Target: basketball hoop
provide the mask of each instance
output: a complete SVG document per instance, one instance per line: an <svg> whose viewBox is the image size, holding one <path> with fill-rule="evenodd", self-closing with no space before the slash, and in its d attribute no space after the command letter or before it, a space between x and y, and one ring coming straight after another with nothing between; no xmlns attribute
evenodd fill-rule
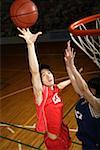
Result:
<svg viewBox="0 0 100 150"><path fill-rule="evenodd" d="M96 62L96 64L100 69L100 14L98 14L91 16L87 17L75 22L76 23L71 24L69 28L70 34L70 35L72 39L78 47L84 51L90 58L91 59L92 59L95 64Z"/></svg>

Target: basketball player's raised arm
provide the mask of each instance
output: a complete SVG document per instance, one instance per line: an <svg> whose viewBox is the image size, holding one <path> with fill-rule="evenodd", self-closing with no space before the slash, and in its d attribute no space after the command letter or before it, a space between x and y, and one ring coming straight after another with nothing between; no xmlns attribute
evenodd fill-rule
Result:
<svg viewBox="0 0 100 150"><path fill-rule="evenodd" d="M71 70L76 80L77 85L79 89L83 95L83 96L91 105L95 110L97 113L100 113L100 99L95 97L91 92L88 87L87 83L85 81L82 77L81 75L76 68L74 64L73 58L74 56L73 49L71 49L70 44L69 42L68 45L67 54L68 52L67 56L67 60L68 59Z"/></svg>
<svg viewBox="0 0 100 150"><path fill-rule="evenodd" d="M89 89L87 84L80 74L77 70L75 66L72 66L72 70L76 79L76 81L81 92L82 92L83 96L91 105L96 111L96 112L100 113L100 98L96 98L91 92Z"/></svg>
<svg viewBox="0 0 100 150"><path fill-rule="evenodd" d="M70 67L69 60L68 62L67 55L67 49L65 49L65 58L64 56L65 61L66 69L69 77L71 81L71 83L76 93L80 95L81 97L82 95L82 93L78 87L75 77Z"/></svg>
<svg viewBox="0 0 100 150"><path fill-rule="evenodd" d="M24 38L27 44L28 52L29 65L30 69L30 70L32 77L32 82L34 94L36 99L36 103L39 105L41 104L42 100L42 86L39 70L39 66L35 51L35 45L34 45L37 38L40 34L42 34L41 32L35 33L37 34L32 34L28 28L26 29L24 29L16 28L22 33L18 35L23 38L23 40Z"/></svg>

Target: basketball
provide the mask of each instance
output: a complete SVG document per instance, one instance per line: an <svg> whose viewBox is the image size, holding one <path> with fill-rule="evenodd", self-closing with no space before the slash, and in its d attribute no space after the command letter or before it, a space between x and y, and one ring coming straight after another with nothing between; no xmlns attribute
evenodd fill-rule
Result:
<svg viewBox="0 0 100 150"><path fill-rule="evenodd" d="M11 4L10 9L10 16L12 21L15 25L16 26L22 28L26 28L30 27L36 23L38 18L38 10L36 5L30 0L16 0Z"/></svg>

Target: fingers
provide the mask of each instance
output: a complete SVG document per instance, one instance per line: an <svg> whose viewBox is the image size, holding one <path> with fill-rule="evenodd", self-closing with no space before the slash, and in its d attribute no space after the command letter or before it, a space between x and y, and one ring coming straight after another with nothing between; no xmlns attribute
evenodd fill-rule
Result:
<svg viewBox="0 0 100 150"><path fill-rule="evenodd" d="M69 49L65 49L65 56L68 57L68 56L72 56L72 51L69 51Z"/></svg>
<svg viewBox="0 0 100 150"><path fill-rule="evenodd" d="M18 27L17 26L17 31L18 29L21 33L23 31Z"/></svg>
<svg viewBox="0 0 100 150"><path fill-rule="evenodd" d="M66 50L65 48L65 53L68 57L69 56L75 57L76 52L75 54L74 49L75 48L71 48L70 43L70 41L68 41L67 43L68 45Z"/></svg>
<svg viewBox="0 0 100 150"><path fill-rule="evenodd" d="M30 32L29 28L25 28L27 29L23 28L22 29L18 27L16 28L23 34L26 32Z"/></svg>
<svg viewBox="0 0 100 150"><path fill-rule="evenodd" d="M29 28L24 29L26 28L24 28L22 29L18 27L16 28L23 34L25 34L27 31L27 33L31 33L29 29ZM37 37L42 34L42 32L38 32L35 34L33 34L37 36L35 37Z"/></svg>
<svg viewBox="0 0 100 150"><path fill-rule="evenodd" d="M73 52L73 56L75 59L76 52Z"/></svg>
<svg viewBox="0 0 100 150"><path fill-rule="evenodd" d="M26 30L28 33L31 33L28 27Z"/></svg>
<svg viewBox="0 0 100 150"><path fill-rule="evenodd" d="M67 60L65 56L64 59L66 63L67 61Z"/></svg>
<svg viewBox="0 0 100 150"><path fill-rule="evenodd" d="M30 32L29 28L25 29L29 32Z"/></svg>
<svg viewBox="0 0 100 150"><path fill-rule="evenodd" d="M67 43L68 47L72 47L70 45L70 39Z"/></svg>
<svg viewBox="0 0 100 150"><path fill-rule="evenodd" d="M18 27L16 28L24 35L27 31L25 28L21 29Z"/></svg>
<svg viewBox="0 0 100 150"><path fill-rule="evenodd" d="M39 32L37 33L36 34L37 37L42 34L42 32Z"/></svg>
<svg viewBox="0 0 100 150"><path fill-rule="evenodd" d="M20 34L17 36L24 38L25 38L24 35Z"/></svg>
<svg viewBox="0 0 100 150"><path fill-rule="evenodd" d="M16 28L20 31L22 30L18 27Z"/></svg>
<svg viewBox="0 0 100 150"><path fill-rule="evenodd" d="M80 74L83 70L82 66L79 70Z"/></svg>
<svg viewBox="0 0 100 150"><path fill-rule="evenodd" d="M23 33L24 33L28 30L24 28L22 29Z"/></svg>
<svg viewBox="0 0 100 150"><path fill-rule="evenodd" d="M67 47L68 51L71 51L72 47L71 49L70 43L70 39L67 43Z"/></svg>
<svg viewBox="0 0 100 150"><path fill-rule="evenodd" d="M67 48L65 54L64 59L66 64L68 64L70 61L70 56L68 52L67 53Z"/></svg>
<svg viewBox="0 0 100 150"><path fill-rule="evenodd" d="M68 53L67 49L65 49L65 57L67 57Z"/></svg>
<svg viewBox="0 0 100 150"><path fill-rule="evenodd" d="M70 45L70 39L67 43L67 46Z"/></svg>

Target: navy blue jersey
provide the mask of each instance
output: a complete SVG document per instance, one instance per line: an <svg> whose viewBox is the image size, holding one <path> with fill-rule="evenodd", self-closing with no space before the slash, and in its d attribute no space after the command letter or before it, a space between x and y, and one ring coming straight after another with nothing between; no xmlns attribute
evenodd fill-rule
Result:
<svg viewBox="0 0 100 150"><path fill-rule="evenodd" d="M83 142L85 142L85 140L89 140L88 139L97 145L100 144L100 118L96 118L92 117L89 107L88 103L87 103L83 98L79 100L76 105L75 110L75 114L78 126L78 131L76 135L77 135L78 139L82 141Z"/></svg>

